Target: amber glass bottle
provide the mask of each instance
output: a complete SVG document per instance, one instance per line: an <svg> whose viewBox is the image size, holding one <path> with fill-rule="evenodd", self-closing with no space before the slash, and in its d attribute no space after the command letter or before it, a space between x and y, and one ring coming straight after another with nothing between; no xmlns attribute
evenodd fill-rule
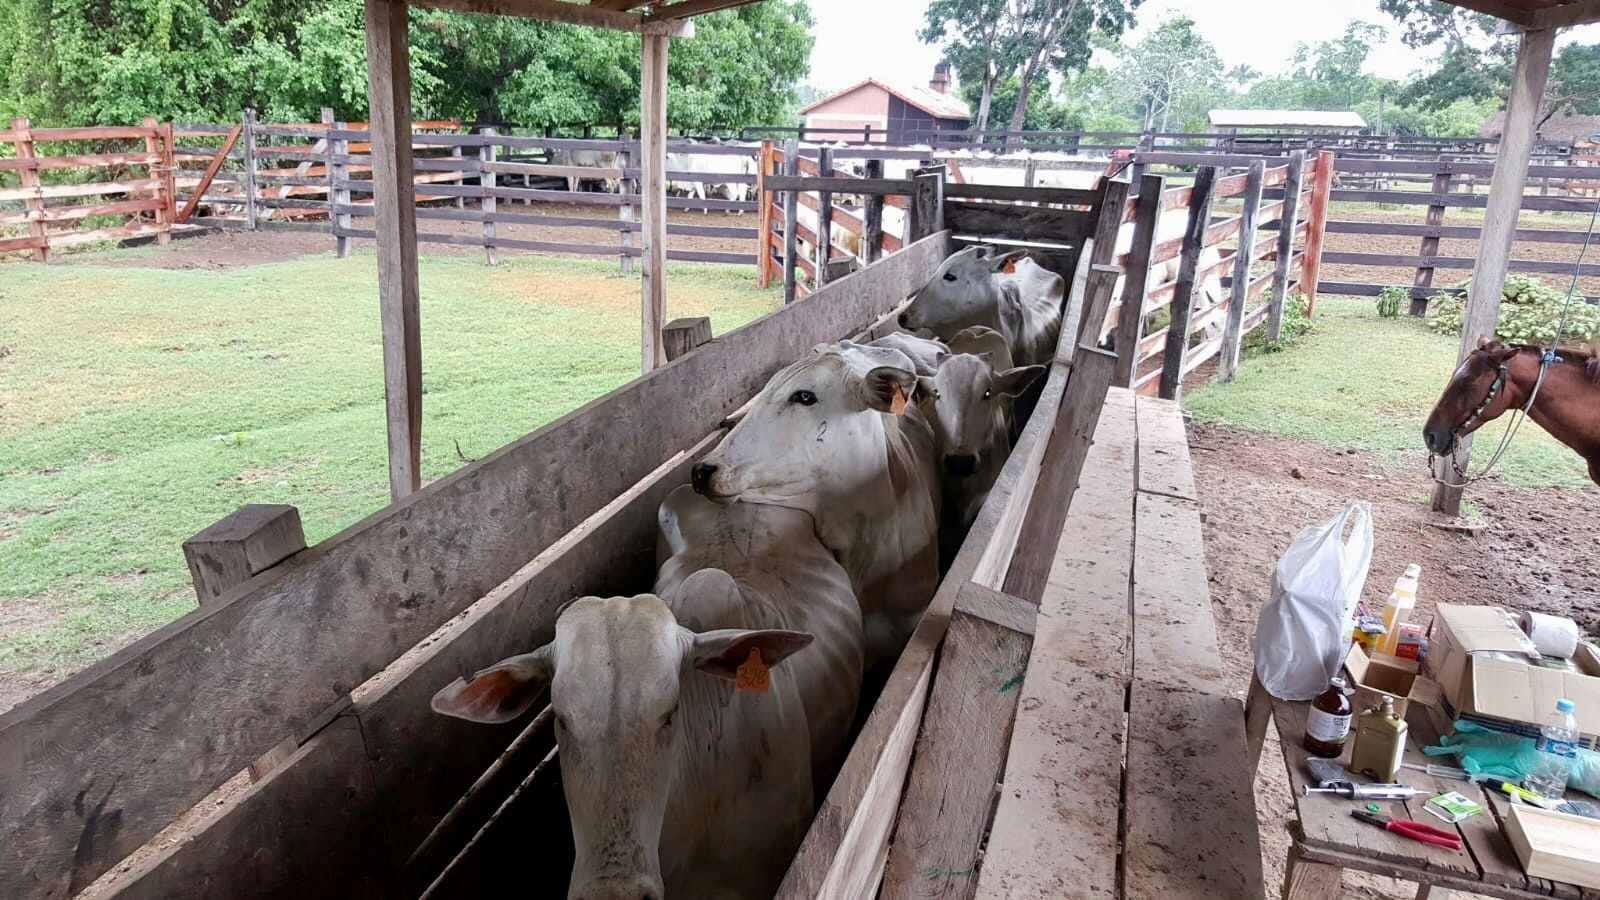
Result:
<svg viewBox="0 0 1600 900"><path fill-rule="evenodd" d="M1336 758L1342 754L1351 726L1353 707L1345 692L1345 683L1342 678L1336 677L1331 680L1329 688L1312 700L1308 715L1303 745L1308 752L1317 757Z"/></svg>

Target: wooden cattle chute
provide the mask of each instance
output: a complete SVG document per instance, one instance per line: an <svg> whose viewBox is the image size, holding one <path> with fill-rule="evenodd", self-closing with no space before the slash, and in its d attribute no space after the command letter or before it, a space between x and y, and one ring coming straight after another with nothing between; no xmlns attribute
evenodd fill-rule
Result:
<svg viewBox="0 0 1600 900"><path fill-rule="evenodd" d="M164 243L171 238L175 208L172 128L148 117L139 127L32 128L27 118L15 118L9 130L0 131L0 142L12 144L16 157L0 160L0 174L16 172L21 186L0 188L0 202L21 202L21 211L0 211L0 226L23 226L27 236L0 238L0 253L29 251L35 261L47 261L52 249L147 236ZM46 143L82 144L93 141L99 152L74 154L75 146L54 154L43 149ZM105 178L109 180L74 180L69 176L84 171L88 179ZM99 224L108 219L121 224Z"/></svg>

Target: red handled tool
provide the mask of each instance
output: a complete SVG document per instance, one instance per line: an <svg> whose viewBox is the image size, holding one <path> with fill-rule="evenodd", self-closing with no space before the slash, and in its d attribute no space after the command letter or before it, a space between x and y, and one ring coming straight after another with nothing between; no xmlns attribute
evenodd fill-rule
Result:
<svg viewBox="0 0 1600 900"><path fill-rule="evenodd" d="M1456 833L1448 831L1417 821L1393 818L1355 809L1352 814L1355 818L1407 838L1457 851L1462 850L1462 841Z"/></svg>

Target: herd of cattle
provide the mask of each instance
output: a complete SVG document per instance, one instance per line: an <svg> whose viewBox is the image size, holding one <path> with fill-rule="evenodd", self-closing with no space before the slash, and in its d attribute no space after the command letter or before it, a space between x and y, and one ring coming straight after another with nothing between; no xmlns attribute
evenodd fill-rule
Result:
<svg viewBox="0 0 1600 900"><path fill-rule="evenodd" d="M483 723L509 723L549 692L575 849L569 899L769 898L778 885L850 743L865 674L891 667L1004 463L1019 430L1015 401L1044 374L1054 353L1065 293L1065 280L1022 255L973 246L949 256L898 317L902 330L871 342L822 344L772 377L743 417L658 509L658 571L651 594L573 600L558 613L554 641L444 686L431 703L438 713Z"/></svg>

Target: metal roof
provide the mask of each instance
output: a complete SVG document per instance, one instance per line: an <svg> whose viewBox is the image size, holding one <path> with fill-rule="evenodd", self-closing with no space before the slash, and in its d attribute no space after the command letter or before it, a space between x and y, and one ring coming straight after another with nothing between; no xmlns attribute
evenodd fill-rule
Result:
<svg viewBox="0 0 1600 900"><path fill-rule="evenodd" d="M1359 114L1349 111L1256 109L1212 109L1207 116L1211 126L1227 128L1261 128L1284 127L1353 129L1365 128L1367 123Z"/></svg>

